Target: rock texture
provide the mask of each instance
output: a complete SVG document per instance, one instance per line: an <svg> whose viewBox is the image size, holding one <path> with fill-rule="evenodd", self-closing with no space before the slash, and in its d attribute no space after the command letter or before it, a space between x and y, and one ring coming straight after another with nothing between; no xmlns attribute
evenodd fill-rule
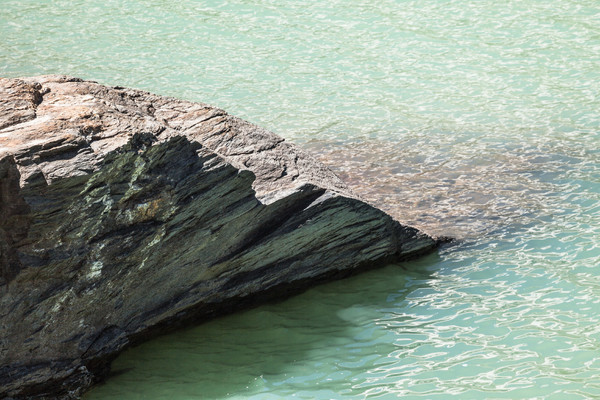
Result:
<svg viewBox="0 0 600 400"><path fill-rule="evenodd" d="M421 254L435 248L436 240L412 228L402 226L384 213L362 202L343 182L301 150L273 134L211 106L158 96L142 91L102 85L65 76L44 76L19 79L0 79L0 398L75 398L107 372L111 360L126 346L184 322L197 322L255 301L286 294L357 269Z"/></svg>

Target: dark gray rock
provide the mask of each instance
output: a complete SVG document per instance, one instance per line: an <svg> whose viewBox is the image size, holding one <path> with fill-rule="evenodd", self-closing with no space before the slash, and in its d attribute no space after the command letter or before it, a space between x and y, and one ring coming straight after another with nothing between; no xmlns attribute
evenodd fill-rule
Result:
<svg viewBox="0 0 600 400"><path fill-rule="evenodd" d="M118 87L109 87L64 76L0 80L0 397L75 398L107 372L112 359L127 346L184 323L196 322L270 298L288 295L321 281L345 275L362 268L418 255L432 250L438 242L419 231L399 224L386 214L360 200L342 181L304 152L275 135L213 107Z"/></svg>

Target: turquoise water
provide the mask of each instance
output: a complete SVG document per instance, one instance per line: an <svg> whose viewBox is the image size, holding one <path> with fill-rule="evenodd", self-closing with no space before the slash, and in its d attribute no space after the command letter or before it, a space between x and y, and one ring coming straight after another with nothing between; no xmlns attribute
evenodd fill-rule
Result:
<svg viewBox="0 0 600 400"><path fill-rule="evenodd" d="M227 317L159 339L127 351L114 364L115 376L89 393L85 399L243 399L315 398L448 399L600 399L600 4L596 0L516 1L461 0L383 1L167 1L158 0L64 1L3 0L0 12L0 75L10 77L49 73L61 73L214 104L290 139L317 154L367 199L399 218L433 233L457 236L461 241L435 255L319 287L294 298Z"/></svg>

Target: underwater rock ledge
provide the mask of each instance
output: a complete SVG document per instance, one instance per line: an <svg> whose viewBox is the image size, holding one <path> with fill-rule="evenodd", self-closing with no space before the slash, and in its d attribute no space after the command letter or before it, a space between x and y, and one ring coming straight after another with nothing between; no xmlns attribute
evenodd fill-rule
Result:
<svg viewBox="0 0 600 400"><path fill-rule="evenodd" d="M18 79L0 79L0 398L75 398L108 373L111 361L127 346L186 323L197 323L254 303L295 293L322 281L333 279L366 268L427 253L436 247L439 241L413 228L402 225L383 212L361 201L340 179L306 153L276 135L208 105L169 98L123 87L110 87L66 76L44 76Z"/></svg>

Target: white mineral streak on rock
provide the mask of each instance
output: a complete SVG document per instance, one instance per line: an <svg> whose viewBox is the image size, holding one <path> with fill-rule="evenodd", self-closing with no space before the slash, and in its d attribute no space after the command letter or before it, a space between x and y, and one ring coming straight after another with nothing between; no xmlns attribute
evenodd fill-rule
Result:
<svg viewBox="0 0 600 400"><path fill-rule="evenodd" d="M92 279L97 278L101 275L102 271L103 263L100 261L96 261L94 262L93 262L88 273L86 277L89 279Z"/></svg>

